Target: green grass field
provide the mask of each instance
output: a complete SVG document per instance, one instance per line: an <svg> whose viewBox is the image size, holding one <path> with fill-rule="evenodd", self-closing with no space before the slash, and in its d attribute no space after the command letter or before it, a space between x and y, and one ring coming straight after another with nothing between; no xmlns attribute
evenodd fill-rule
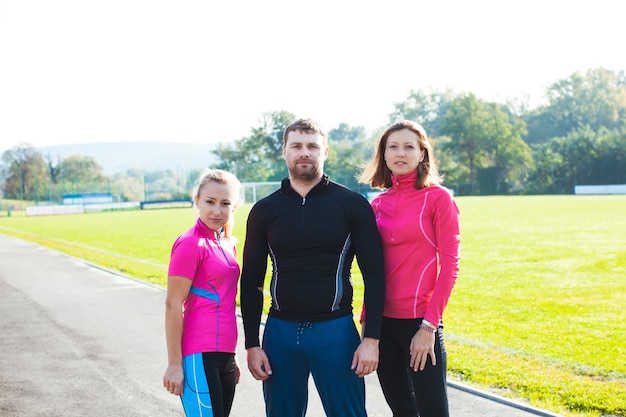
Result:
<svg viewBox="0 0 626 417"><path fill-rule="evenodd" d="M626 226L626 196L523 196L519 197L457 197L462 217L462 254L461 273L444 317L450 377L504 396L527 399L532 405L570 416L623 416L626 412ZM196 215L189 209L170 209L43 217L10 216L0 218L0 233L17 236L156 284L164 285L170 248L174 239L193 224ZM239 239L239 258L242 254L246 219L250 206L245 205L237 209L235 234ZM360 274L356 264L353 270L357 296L362 296ZM360 311L361 298L356 298L355 311Z"/></svg>

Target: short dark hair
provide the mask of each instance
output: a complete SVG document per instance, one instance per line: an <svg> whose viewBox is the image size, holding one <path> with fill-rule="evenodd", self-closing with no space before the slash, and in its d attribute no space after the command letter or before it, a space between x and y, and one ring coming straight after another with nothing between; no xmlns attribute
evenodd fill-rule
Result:
<svg viewBox="0 0 626 417"><path fill-rule="evenodd" d="M283 146L285 146L287 142L287 138L289 133L295 131L301 131L308 134L320 134L324 138L324 142L327 143L327 134L322 126L317 122L311 119L306 118L302 118L293 122L286 127L283 134Z"/></svg>

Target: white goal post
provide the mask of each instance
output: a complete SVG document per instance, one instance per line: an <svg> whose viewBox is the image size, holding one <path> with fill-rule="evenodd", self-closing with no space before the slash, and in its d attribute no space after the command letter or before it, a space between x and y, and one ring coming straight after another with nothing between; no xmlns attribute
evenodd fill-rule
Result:
<svg viewBox="0 0 626 417"><path fill-rule="evenodd" d="M280 188L281 182L279 181L275 181L271 182L242 182L242 195L243 203L251 203L253 204Z"/></svg>

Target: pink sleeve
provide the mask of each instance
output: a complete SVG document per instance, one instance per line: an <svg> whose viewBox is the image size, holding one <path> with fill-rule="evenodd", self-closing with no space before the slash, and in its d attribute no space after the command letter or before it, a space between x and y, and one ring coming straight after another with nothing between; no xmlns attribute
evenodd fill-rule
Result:
<svg viewBox="0 0 626 417"><path fill-rule="evenodd" d="M436 235L437 246L440 262L440 269L438 277L431 300L424 317L428 321L436 326L442 317L459 273L460 259L460 231L459 220L460 216L458 208L452 197L448 194L447 190L443 189L446 195L442 194L435 202L434 226Z"/></svg>
<svg viewBox="0 0 626 417"><path fill-rule="evenodd" d="M170 257L170 261L168 271L168 276L178 276L188 278L192 280L195 276L199 259L199 255L198 244L191 239L182 237L179 237L173 245Z"/></svg>

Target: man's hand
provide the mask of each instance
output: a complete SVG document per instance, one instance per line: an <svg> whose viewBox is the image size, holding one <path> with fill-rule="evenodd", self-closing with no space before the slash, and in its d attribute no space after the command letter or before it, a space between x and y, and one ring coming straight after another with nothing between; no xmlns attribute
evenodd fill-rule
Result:
<svg viewBox="0 0 626 417"><path fill-rule="evenodd" d="M363 377L377 370L379 358L379 340L371 338L363 338L360 344L354 354L351 368L359 377Z"/></svg>
<svg viewBox="0 0 626 417"><path fill-rule="evenodd" d="M247 349L247 357L248 367L254 378L258 380L266 380L271 376L272 372L268 357L261 347L253 347Z"/></svg>

